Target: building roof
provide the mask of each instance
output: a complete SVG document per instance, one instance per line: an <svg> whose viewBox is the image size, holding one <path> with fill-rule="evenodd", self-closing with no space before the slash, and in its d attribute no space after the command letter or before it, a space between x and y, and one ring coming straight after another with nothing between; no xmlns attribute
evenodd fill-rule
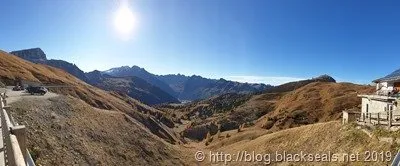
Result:
<svg viewBox="0 0 400 166"><path fill-rule="evenodd" d="M385 76L387 77L380 78L373 81L375 83L383 82L396 81L400 81L400 76L393 76L389 77Z"/></svg>
<svg viewBox="0 0 400 166"><path fill-rule="evenodd" d="M390 96L374 95L358 95L358 97L365 98L367 98L371 100L372 98L372 100L387 101L392 100L390 101L395 100L398 98Z"/></svg>
<svg viewBox="0 0 400 166"><path fill-rule="evenodd" d="M400 80L400 69L397 70L386 76L375 80L373 82L377 83L381 82L394 81Z"/></svg>

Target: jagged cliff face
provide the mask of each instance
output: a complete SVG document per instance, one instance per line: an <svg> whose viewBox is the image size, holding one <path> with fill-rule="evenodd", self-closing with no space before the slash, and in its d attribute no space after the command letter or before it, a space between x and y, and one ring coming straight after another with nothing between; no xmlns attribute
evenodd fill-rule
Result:
<svg viewBox="0 0 400 166"><path fill-rule="evenodd" d="M16 51L13 51L9 53L17 56L23 59L36 63L44 62L47 61L47 58L45 53L39 48L31 48L33 49L28 49Z"/></svg>

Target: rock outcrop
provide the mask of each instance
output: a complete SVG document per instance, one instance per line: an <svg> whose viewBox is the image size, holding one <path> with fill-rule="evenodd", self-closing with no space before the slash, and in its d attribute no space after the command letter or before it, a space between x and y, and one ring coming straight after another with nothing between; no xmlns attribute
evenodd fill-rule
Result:
<svg viewBox="0 0 400 166"><path fill-rule="evenodd" d="M9 53L17 56L23 59L36 63L40 63L48 60L45 53L39 48L30 48L32 49L28 49L16 51L13 51Z"/></svg>

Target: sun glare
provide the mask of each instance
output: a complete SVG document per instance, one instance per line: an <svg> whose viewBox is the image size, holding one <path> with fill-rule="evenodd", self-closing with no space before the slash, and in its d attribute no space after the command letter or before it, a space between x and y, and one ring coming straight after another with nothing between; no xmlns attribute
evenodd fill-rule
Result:
<svg viewBox="0 0 400 166"><path fill-rule="evenodd" d="M137 20L134 14L131 10L127 5L123 5L116 11L114 19L114 25L117 32L124 38L129 38L136 27L137 21Z"/></svg>

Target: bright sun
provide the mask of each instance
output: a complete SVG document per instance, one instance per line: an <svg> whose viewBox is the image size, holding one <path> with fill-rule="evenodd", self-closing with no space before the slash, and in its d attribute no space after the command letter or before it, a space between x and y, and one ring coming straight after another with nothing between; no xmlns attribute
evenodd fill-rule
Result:
<svg viewBox="0 0 400 166"><path fill-rule="evenodd" d="M126 5L123 5L116 11L114 19L114 25L116 29L116 30L122 37L127 38L131 35L132 31L136 28L137 20L135 16L132 12L130 8Z"/></svg>

